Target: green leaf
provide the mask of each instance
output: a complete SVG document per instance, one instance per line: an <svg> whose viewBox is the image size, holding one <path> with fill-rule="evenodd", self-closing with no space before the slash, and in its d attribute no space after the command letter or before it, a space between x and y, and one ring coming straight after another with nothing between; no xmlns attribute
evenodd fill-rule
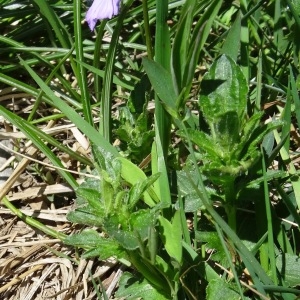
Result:
<svg viewBox="0 0 300 300"><path fill-rule="evenodd" d="M189 0L185 2L180 15L180 19L178 22L176 33L173 44L171 56L172 63L171 65L171 69L174 80L174 85L175 83L177 93L179 94L186 84L186 82L182 82L187 62L187 57L191 32L193 21L193 15L196 3L196 0ZM185 42L181 42L184 40Z"/></svg>
<svg viewBox="0 0 300 300"><path fill-rule="evenodd" d="M167 111L171 115L175 118L178 118L177 113L176 107L175 103L176 103L177 96L174 89L172 77L170 73L158 63L148 59L144 58L143 61L143 65L153 87L156 93L163 102Z"/></svg>
<svg viewBox="0 0 300 300"><path fill-rule="evenodd" d="M259 124L260 120L263 115L263 112L258 112L251 116L246 122L243 129L243 135L241 138L241 142L244 143L244 141L248 141L250 137Z"/></svg>
<svg viewBox="0 0 300 300"><path fill-rule="evenodd" d="M268 133L279 127L283 126L283 122L280 120L276 120L269 123L255 127L246 141L246 135L242 137L239 148L237 150L234 154L237 159L247 159L247 155L251 153L252 152L257 152L257 147L258 145Z"/></svg>
<svg viewBox="0 0 300 300"><path fill-rule="evenodd" d="M233 24L230 28L227 36L222 48L222 53L227 55L230 56L235 62L237 59L240 47L241 24L241 15L239 11L235 20Z"/></svg>
<svg viewBox="0 0 300 300"><path fill-rule="evenodd" d="M194 170L187 170L185 171L178 171L176 172L177 176L177 180L178 188L184 200L184 211L187 212L194 212L198 210L202 207L203 207L203 204L201 200L198 196L196 192L194 191L193 187L189 181L187 177L186 172L190 172L191 176L195 176L196 175Z"/></svg>
<svg viewBox="0 0 300 300"><path fill-rule="evenodd" d="M233 111L229 111L225 113L220 115L219 116L219 120L215 123L213 127L214 129L214 133L216 134L218 146L223 148L226 154L231 152L233 146L234 147L238 144L240 136L240 132L239 131L242 120L238 116L237 112Z"/></svg>
<svg viewBox="0 0 300 300"><path fill-rule="evenodd" d="M95 178L87 178L76 190L76 207L75 211L70 211L67 215L67 219L72 222L75 223L93 226L102 226L103 220L106 214L106 210L102 200L101 191L100 187L101 183L99 179ZM94 170L92 175L99 176L98 171Z"/></svg>
<svg viewBox="0 0 300 300"><path fill-rule="evenodd" d="M223 265L228 266L228 262L223 248L218 235L216 232L204 231L196 231L195 233L195 237L197 241L205 244L205 248L208 250L214 250L214 253L212 254L213 260L220 262Z"/></svg>
<svg viewBox="0 0 300 300"><path fill-rule="evenodd" d="M220 158L224 156L223 153L222 149L218 146L212 138L212 137L203 132L198 130L188 129L187 130L187 136L186 133L182 130L178 130L178 135L184 138L188 141L189 139L199 147L199 149L200 153L204 154L203 159L206 160L219 161L220 163Z"/></svg>
<svg viewBox="0 0 300 300"><path fill-rule="evenodd" d="M282 253L277 256L276 261L276 265L278 270L281 275L287 286L291 287L298 286L300 285L300 260L299 256L286 253Z"/></svg>
<svg viewBox="0 0 300 300"><path fill-rule="evenodd" d="M221 279L214 279L209 282L209 283L206 290L207 292L207 300L229 300L227 299L234 300L239 300L241 299L241 295L235 290L235 285L228 283ZM251 298L245 297L243 298L245 299L249 299Z"/></svg>
<svg viewBox="0 0 300 300"><path fill-rule="evenodd" d="M119 298L122 297L129 300L135 300L140 298L146 300L167 300L171 298L165 296L162 292L157 290L145 279L141 277L136 277L132 275L132 274L128 272L124 272L120 280L119 284L119 288L115 295Z"/></svg>
<svg viewBox="0 0 300 300"><path fill-rule="evenodd" d="M71 235L66 238L64 242L68 245L84 248L89 250L84 253L83 258L98 257L101 259L106 259L112 256L118 257L122 257L126 256L124 251L117 242L111 239L107 238L103 238L97 231L91 229L87 229L78 234Z"/></svg>
<svg viewBox="0 0 300 300"><path fill-rule="evenodd" d="M101 194L97 187L95 188L93 187L81 186L76 190L76 194L79 198L80 197L86 201L90 206L92 209L97 210L103 210L104 208L102 203L101 202ZM100 182L96 180L94 180L93 183L100 184Z"/></svg>
<svg viewBox="0 0 300 300"><path fill-rule="evenodd" d="M139 182L143 182L147 180L147 177L143 171L129 160L118 156L117 160L121 162L121 175L129 184L133 185L138 183ZM147 191L144 192L144 200L146 204L150 207L153 207L155 204L154 200L158 200L158 199L152 187L149 187Z"/></svg>
<svg viewBox="0 0 300 300"><path fill-rule="evenodd" d="M139 240L138 236L135 232L130 230L129 225L130 224L120 224L119 221L119 216L117 215L111 215L110 217L104 220L104 226L105 230L109 236L118 242L124 249L129 250L133 250L138 248L140 244L139 245Z"/></svg>
<svg viewBox="0 0 300 300"><path fill-rule="evenodd" d="M242 119L244 118L247 102L248 85L242 71L231 58L225 55L223 55L214 62L209 71L204 77L201 84L201 89L199 101L200 107L206 120L210 126L211 130L214 131L214 124L220 123L221 119L229 113L236 113L237 117L238 125L232 134L235 136L239 134ZM218 136L218 132L212 132L212 136L216 135L217 140L223 136ZM230 128L224 130L230 133Z"/></svg>
<svg viewBox="0 0 300 300"><path fill-rule="evenodd" d="M181 227L180 210L176 211L172 220L172 222L170 222L165 218L163 216L159 216L159 220L161 227L161 234L164 245L166 250L168 254L178 262L180 263L182 259L182 243L181 245L182 237L182 231Z"/></svg>
<svg viewBox="0 0 300 300"><path fill-rule="evenodd" d="M67 214L67 220L73 223L81 224L85 225L102 227L103 223L103 218L104 216L99 217L99 213L96 213L90 206L86 206L84 207L76 208L75 211L72 211Z"/></svg>
<svg viewBox="0 0 300 300"><path fill-rule="evenodd" d="M148 209L144 210L141 209L136 212L130 214L125 212L126 208L118 211L114 214L105 219L103 224L104 228L107 232L110 237L115 239L123 247L128 250L132 250L136 249L140 246L140 242L146 240L148 236L149 229L155 225L157 217L156 216L157 213Z"/></svg>
<svg viewBox="0 0 300 300"><path fill-rule="evenodd" d="M146 180L142 181L139 182L132 186L129 196L129 210L132 210L136 204L142 197L142 196L150 187L151 189L155 181L159 178L160 175L159 172L148 177Z"/></svg>
<svg viewBox="0 0 300 300"><path fill-rule="evenodd" d="M149 237L148 236L150 227L152 227L155 225L157 218L157 213L148 209L144 209L144 210L141 209L136 212L132 213L130 216L130 221L131 229L132 231L137 233L142 241Z"/></svg>

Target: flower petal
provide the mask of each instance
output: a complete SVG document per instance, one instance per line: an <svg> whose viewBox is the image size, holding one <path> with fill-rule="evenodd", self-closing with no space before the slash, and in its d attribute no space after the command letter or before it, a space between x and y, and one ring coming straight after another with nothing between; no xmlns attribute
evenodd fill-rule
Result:
<svg viewBox="0 0 300 300"><path fill-rule="evenodd" d="M119 13L120 4L120 0L94 0L93 4L92 5L89 9L86 15L86 19L89 26L91 30L93 30L98 20L108 19L112 19L111 18Z"/></svg>

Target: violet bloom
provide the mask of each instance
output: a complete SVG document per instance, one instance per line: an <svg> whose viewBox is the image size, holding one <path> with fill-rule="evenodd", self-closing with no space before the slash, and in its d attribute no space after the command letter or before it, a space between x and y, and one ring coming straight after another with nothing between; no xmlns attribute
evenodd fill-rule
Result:
<svg viewBox="0 0 300 300"><path fill-rule="evenodd" d="M98 20L108 19L112 19L111 18L119 13L120 3L121 0L94 0L93 4L92 5L89 9L86 15L86 19L89 26L91 30L93 30Z"/></svg>

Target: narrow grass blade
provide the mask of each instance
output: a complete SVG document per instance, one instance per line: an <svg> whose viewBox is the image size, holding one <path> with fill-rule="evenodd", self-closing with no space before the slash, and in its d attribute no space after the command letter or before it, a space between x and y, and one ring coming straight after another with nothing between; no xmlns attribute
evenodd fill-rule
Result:
<svg viewBox="0 0 300 300"><path fill-rule="evenodd" d="M295 113L297 121L298 127L299 129L300 127L300 100L299 96L298 91L295 80L292 68L293 67L289 66L290 70L290 75L289 79L291 90L291 96L295 105Z"/></svg>
<svg viewBox="0 0 300 300"><path fill-rule="evenodd" d="M67 48L71 48L71 40L72 40L67 31L66 28L59 18L55 13L49 2L44 0L35 0L33 1L39 8L41 13L46 19L49 23L51 27L51 28L55 33L62 47Z"/></svg>
<svg viewBox="0 0 300 300"><path fill-rule="evenodd" d="M46 137L46 139L56 145L60 144L51 137L46 135L47 134L40 132L42 131L37 132L38 130L28 122L14 114L6 110L0 106L0 114L3 116L23 132L35 145L39 149L44 153L54 166L56 166L60 168L64 167L59 159L44 142L40 137ZM78 185L75 180L70 173L62 170L58 169L58 171L63 178L69 183L71 187L75 189ZM58 147L62 150L67 150L61 145ZM70 152L71 151L65 151Z"/></svg>
<svg viewBox="0 0 300 300"><path fill-rule="evenodd" d="M265 207L267 223L268 235L268 253L272 275L273 281L276 284L278 284L276 266L275 254L274 243L274 236L272 220L271 205L270 207L269 191L268 184L266 176L266 164L264 155L262 147L261 146L262 158L262 169L264 180L263 184L264 186L264 191Z"/></svg>
<svg viewBox="0 0 300 300"><path fill-rule="evenodd" d="M101 100L102 101L101 108L101 115L100 132L105 139L109 142L111 141L112 129L111 118L112 96L112 81L114 72L114 68L115 58L120 32L123 25L124 20L128 10L133 1L134 0L129 0L124 6L117 20L117 23L114 29L110 44L109 50L107 55L106 62L105 72L103 80L103 88Z"/></svg>
<svg viewBox="0 0 300 300"><path fill-rule="evenodd" d="M199 56L201 52L209 34L210 34L213 23L221 7L223 1L219 0L212 1L196 24L191 39L188 55L187 61L188 63L185 68L184 77L183 82L185 82L186 90L186 94L189 94L196 66L199 60Z"/></svg>
<svg viewBox="0 0 300 300"><path fill-rule="evenodd" d="M29 122L21 118L12 112L8 111L8 110L1 106L0 107L0 114L7 120L13 124L18 128L31 140L32 136L30 135L34 135L38 137L47 143L51 144L52 145L62 151L62 152L67 154L77 161L87 165L92 165L92 162L88 159L73 151L70 148L63 145L46 133L37 127L33 125Z"/></svg>
<svg viewBox="0 0 300 300"><path fill-rule="evenodd" d="M233 266L232 258L228 249L226 245L224 237L222 232L217 223L215 226L217 232L223 248L225 252L227 260L229 264L234 277L236 283L242 300L243 299L244 299L243 293L239 279L234 265Z"/></svg>
<svg viewBox="0 0 300 300"><path fill-rule="evenodd" d="M101 64L100 60L102 52L102 42L105 31L107 20L103 20L96 30L97 30L97 34L95 43L93 63L92 67L96 70L102 72L103 72L103 75L99 75L101 74L94 72L96 71L92 71L94 74L94 92L97 103L100 103L101 98L102 84L102 80L104 73L105 72L99 69L101 69ZM84 66L89 70L87 66L91 67L88 65ZM83 63L78 61L77 61L77 63ZM113 81L115 84L114 80Z"/></svg>
<svg viewBox="0 0 300 300"><path fill-rule="evenodd" d="M70 56L71 56L74 49L73 47L59 62L51 72L50 74L45 81L46 84L49 84L54 76L55 76L60 68L69 57ZM38 96L31 111L27 120L30 121L32 120L42 100L43 91L40 91Z"/></svg>
<svg viewBox="0 0 300 300"><path fill-rule="evenodd" d="M248 46L249 48L249 42L250 38L249 37L248 18L246 17L247 18L242 18L241 27L241 34L240 38L241 42L241 48L240 53L241 59L240 61L241 67L247 81L251 80L250 79L249 55L249 51ZM248 13L248 5L247 0L242 0L240 4L241 11L244 16Z"/></svg>
<svg viewBox="0 0 300 300"><path fill-rule="evenodd" d="M54 105L64 113L69 119L72 122L87 136L94 145L98 146L111 154L116 157L120 155L115 148L105 139L100 135L96 129L95 129L89 124L77 113L69 106L63 101L54 94L54 93L44 82L25 62L26 61L21 60L21 62L32 77L37 83L48 97L52 100Z"/></svg>
<svg viewBox="0 0 300 300"><path fill-rule="evenodd" d="M170 71L170 64L171 50L169 28L167 23L168 7L168 0L156 0L156 21L155 44L155 61L163 68L169 73ZM167 156L170 139L170 134L171 118L166 112L162 105L158 95L156 95L155 100L155 117L156 121L155 125L159 133L160 141L162 148L165 159ZM176 99L173 100L175 103Z"/></svg>
<svg viewBox="0 0 300 300"><path fill-rule="evenodd" d="M1 201L7 208L11 210L13 214L20 218L22 220L27 224L43 232L48 235L61 240L63 241L65 239L66 235L62 233L52 229L51 228L46 226L38 221L28 216L23 213L12 204L7 198L8 197L4 197Z"/></svg>
<svg viewBox="0 0 300 300"><path fill-rule="evenodd" d="M290 159L289 153L283 146L280 150L280 154L282 159L286 164L287 165L287 169L290 175L291 175L290 180L292 184L294 193L295 193L295 196L298 207L299 210L300 206L300 179L297 171L293 163ZM281 142L281 139L277 130L274 130L274 135L275 139L278 144Z"/></svg>
<svg viewBox="0 0 300 300"><path fill-rule="evenodd" d="M255 105L255 111L260 111L261 104L261 100L262 82L262 53L260 50L258 58L257 80L256 93Z"/></svg>
<svg viewBox="0 0 300 300"><path fill-rule="evenodd" d="M76 72L75 73L80 88L82 105L83 109L84 118L90 125L94 126L92 115L91 106L91 101L88 90L87 83L87 79L86 70L81 63L78 67L78 69L74 62L73 66L77 69L72 71ZM84 61L83 40L82 36L81 13L81 9L82 1L78 0L74 0L74 23L75 41L76 57L78 61L82 62Z"/></svg>
<svg viewBox="0 0 300 300"><path fill-rule="evenodd" d="M187 82L183 82L184 75L184 71L187 63L187 58L189 49L190 37L192 30L193 15L196 3L196 0L188 0L182 8L180 19L177 24L176 33L172 47L171 66L171 70L174 83L174 87L177 94L180 94L181 90L185 87L186 83Z"/></svg>

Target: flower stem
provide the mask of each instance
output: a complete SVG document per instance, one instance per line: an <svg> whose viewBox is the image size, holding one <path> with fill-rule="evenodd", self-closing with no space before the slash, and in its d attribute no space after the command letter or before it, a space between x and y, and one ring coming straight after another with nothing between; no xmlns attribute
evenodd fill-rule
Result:
<svg viewBox="0 0 300 300"><path fill-rule="evenodd" d="M234 185L234 180L227 183L226 182L225 195L225 210L227 215L228 221L228 223L231 229L236 233L236 196L237 198Z"/></svg>

